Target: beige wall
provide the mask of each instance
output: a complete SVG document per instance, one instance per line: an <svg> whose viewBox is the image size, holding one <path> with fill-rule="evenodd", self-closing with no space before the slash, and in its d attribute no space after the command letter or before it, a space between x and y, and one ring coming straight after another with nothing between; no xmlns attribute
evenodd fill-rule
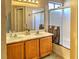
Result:
<svg viewBox="0 0 79 59"><path fill-rule="evenodd" d="M25 7L25 24L27 24L27 27L30 29L32 29L32 19L33 21L32 16L32 10L34 9Z"/></svg>
<svg viewBox="0 0 79 59"><path fill-rule="evenodd" d="M8 15L11 11L11 0L6 0L6 15Z"/></svg>
<svg viewBox="0 0 79 59"><path fill-rule="evenodd" d="M39 6L43 8L44 8L47 1L48 0L39 0Z"/></svg>
<svg viewBox="0 0 79 59"><path fill-rule="evenodd" d="M1 59L6 59L7 55L6 57L6 3L5 5L6 0L1 0Z"/></svg>

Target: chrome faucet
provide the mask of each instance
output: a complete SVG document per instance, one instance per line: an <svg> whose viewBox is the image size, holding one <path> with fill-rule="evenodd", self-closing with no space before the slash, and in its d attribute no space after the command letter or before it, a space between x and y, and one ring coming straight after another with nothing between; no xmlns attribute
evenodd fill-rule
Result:
<svg viewBox="0 0 79 59"><path fill-rule="evenodd" d="M10 35L11 38L12 36L12 31L9 31Z"/></svg>

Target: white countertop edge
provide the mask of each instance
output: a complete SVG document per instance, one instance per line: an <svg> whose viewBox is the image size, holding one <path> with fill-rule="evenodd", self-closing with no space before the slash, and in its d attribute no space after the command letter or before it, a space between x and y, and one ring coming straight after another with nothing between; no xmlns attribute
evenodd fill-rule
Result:
<svg viewBox="0 0 79 59"><path fill-rule="evenodd" d="M26 38L16 39L11 39L13 40L9 39L11 40L6 40L6 44L10 44L14 43L18 42L16 43L21 42L30 40L34 39L32 40L45 37L54 35L55 34L47 33L48 34L44 33L47 35L37 35L34 37L31 36L30 38L24 37Z"/></svg>

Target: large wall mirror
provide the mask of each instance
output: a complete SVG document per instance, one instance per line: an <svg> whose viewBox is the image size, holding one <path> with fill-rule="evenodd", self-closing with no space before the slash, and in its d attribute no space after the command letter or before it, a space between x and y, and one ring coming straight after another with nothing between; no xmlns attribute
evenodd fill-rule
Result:
<svg viewBox="0 0 79 59"><path fill-rule="evenodd" d="M44 9L40 8L37 8L25 7L13 6L11 12L12 13L9 13L8 17L7 15L7 32L11 31L20 32L27 30L25 29L27 28L31 30L37 30L44 29Z"/></svg>

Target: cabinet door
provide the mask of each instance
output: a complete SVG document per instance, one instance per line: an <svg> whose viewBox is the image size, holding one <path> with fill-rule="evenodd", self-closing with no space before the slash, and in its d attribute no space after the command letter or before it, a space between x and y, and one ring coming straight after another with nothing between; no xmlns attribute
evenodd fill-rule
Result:
<svg viewBox="0 0 79 59"><path fill-rule="evenodd" d="M52 51L52 37L44 37L46 38L41 38L40 41L40 57L43 57L51 53Z"/></svg>
<svg viewBox="0 0 79 59"><path fill-rule="evenodd" d="M35 40L26 41L25 44L25 55L26 59L39 59L39 39L35 39Z"/></svg>
<svg viewBox="0 0 79 59"><path fill-rule="evenodd" d="M7 59L24 59L24 43L17 43L13 44L7 45Z"/></svg>

